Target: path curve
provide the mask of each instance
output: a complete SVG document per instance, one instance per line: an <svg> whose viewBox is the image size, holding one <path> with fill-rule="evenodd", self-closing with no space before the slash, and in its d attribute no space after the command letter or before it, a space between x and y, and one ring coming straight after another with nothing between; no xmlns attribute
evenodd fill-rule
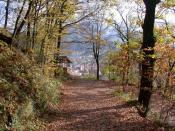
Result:
<svg viewBox="0 0 175 131"><path fill-rule="evenodd" d="M115 88L114 83L106 81L84 80L80 79L78 80L74 80L65 84L62 88L62 92L63 94L61 102L57 108L52 112L48 113L48 123L45 130L48 131L155 131L155 125L150 121L140 117L137 113L136 109L130 106L118 97L114 97L112 94Z"/></svg>

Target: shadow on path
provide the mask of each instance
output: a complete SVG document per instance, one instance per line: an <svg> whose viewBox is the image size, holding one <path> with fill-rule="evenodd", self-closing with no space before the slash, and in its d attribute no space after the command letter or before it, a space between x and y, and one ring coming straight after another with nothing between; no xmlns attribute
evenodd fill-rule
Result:
<svg viewBox="0 0 175 131"><path fill-rule="evenodd" d="M45 130L48 131L150 131L154 131L156 126L150 121L140 117L137 112L137 110L133 107L137 101L125 102L118 98L113 96L112 94L115 89L114 83L106 81L84 80L75 80L64 84L62 88L63 95L61 104L59 106L49 110L47 114L46 113L44 117L48 122Z"/></svg>

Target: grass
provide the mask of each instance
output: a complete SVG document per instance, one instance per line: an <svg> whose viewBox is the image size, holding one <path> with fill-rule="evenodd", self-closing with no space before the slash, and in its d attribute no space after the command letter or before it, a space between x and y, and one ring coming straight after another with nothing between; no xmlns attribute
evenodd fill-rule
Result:
<svg viewBox="0 0 175 131"><path fill-rule="evenodd" d="M125 92L118 90L114 92L113 91L113 95L122 99L126 101L135 100L135 95L134 97L133 93L129 92Z"/></svg>

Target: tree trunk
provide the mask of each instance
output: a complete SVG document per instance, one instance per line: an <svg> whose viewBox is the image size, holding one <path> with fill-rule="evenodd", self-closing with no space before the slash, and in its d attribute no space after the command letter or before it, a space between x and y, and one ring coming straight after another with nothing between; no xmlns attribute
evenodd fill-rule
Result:
<svg viewBox="0 0 175 131"><path fill-rule="evenodd" d="M57 44L58 56L60 54L60 50L62 37L63 28L62 27L62 21L60 19L59 24L59 29L58 34L59 32L57 40Z"/></svg>
<svg viewBox="0 0 175 131"><path fill-rule="evenodd" d="M141 76L140 91L138 100L140 105L143 107L140 111L140 114L144 117L146 117L149 107L149 104L152 92L153 84L154 63L155 60L153 56L154 54L154 48L156 40L155 40L153 31L154 29L155 14L155 10L156 6L160 1L156 0L144 0L144 1L146 8L146 13L144 21L143 30L143 39L142 48L141 48L144 54L144 59L141 64L141 68L142 68L141 72Z"/></svg>
<svg viewBox="0 0 175 131"><path fill-rule="evenodd" d="M31 7L32 9L32 3L34 2L30 1L29 4L27 11L24 17L24 18L19 26L16 31L16 34L14 35L18 36L21 31L23 27L26 22L26 20L28 17L30 13Z"/></svg>
<svg viewBox="0 0 175 131"><path fill-rule="evenodd" d="M127 31L127 45L128 45L127 49L128 47L127 52L127 61L126 74L126 79L125 82L127 88L129 84L129 80L130 66L130 48L129 35L129 31ZM128 29L127 28L127 30L128 30Z"/></svg>
<svg viewBox="0 0 175 131"><path fill-rule="evenodd" d="M30 47L31 49L31 28L30 19L28 18L27 31L27 41L26 52Z"/></svg>
<svg viewBox="0 0 175 131"><path fill-rule="evenodd" d="M37 22L36 17L33 23L32 36L32 42L31 40L32 44L31 42L32 49L34 49L36 36L36 24ZM36 15L35 14L35 16L36 16Z"/></svg>
<svg viewBox="0 0 175 131"><path fill-rule="evenodd" d="M16 20L14 29L13 33L12 38L15 37L18 26L18 24L22 14L26 1L27 0L24 0L23 3L23 4L20 10Z"/></svg>
<svg viewBox="0 0 175 131"><path fill-rule="evenodd" d="M99 70L99 60L97 56L96 61L97 68L96 77L98 81L100 79Z"/></svg>
<svg viewBox="0 0 175 131"><path fill-rule="evenodd" d="M41 9L41 5L42 3L41 2L43 1L39 0L35 0L34 7L34 16L33 23L32 27L33 25L32 34L31 43L32 49L34 49L36 37L37 35L37 31L38 21L39 13Z"/></svg>
<svg viewBox="0 0 175 131"><path fill-rule="evenodd" d="M61 41L62 38L60 34L57 39L57 46L58 54L60 54Z"/></svg>
<svg viewBox="0 0 175 131"><path fill-rule="evenodd" d="M8 18L9 12L9 8L10 0L7 0L6 6L5 9L6 11L5 16L5 20L4 27L6 30L7 26Z"/></svg>

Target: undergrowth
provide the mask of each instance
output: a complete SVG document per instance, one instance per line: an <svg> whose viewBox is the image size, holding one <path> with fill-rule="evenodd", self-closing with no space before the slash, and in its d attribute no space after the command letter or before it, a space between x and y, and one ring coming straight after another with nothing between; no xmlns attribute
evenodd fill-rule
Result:
<svg viewBox="0 0 175 131"><path fill-rule="evenodd" d="M43 122L39 118L40 114L42 114L47 107L48 103L57 103L59 99L59 92L58 87L60 87L60 83L57 79L48 77L42 73L42 69L38 66L34 60L30 59L25 55L16 49L12 48L11 49L4 43L0 41L0 117L0 131L9 130L15 130L19 131L28 130L32 131L42 130L43 126Z"/></svg>
<svg viewBox="0 0 175 131"><path fill-rule="evenodd" d="M117 91L113 92L113 95L119 97L124 100L127 101L135 100L135 96L130 92L126 92L119 90L115 90Z"/></svg>

